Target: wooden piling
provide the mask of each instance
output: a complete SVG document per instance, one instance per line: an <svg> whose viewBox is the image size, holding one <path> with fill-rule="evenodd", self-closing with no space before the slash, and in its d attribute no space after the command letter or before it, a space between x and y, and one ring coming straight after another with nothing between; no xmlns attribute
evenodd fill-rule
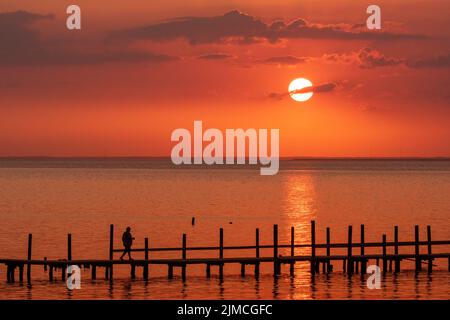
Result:
<svg viewBox="0 0 450 320"><path fill-rule="evenodd" d="M394 229L394 245L395 263L394 272L396 273L400 272L400 260L398 256L399 252L399 248L398 243L399 242L398 237L398 226L395 226Z"/></svg>
<svg viewBox="0 0 450 320"><path fill-rule="evenodd" d="M10 283L15 283L15 270L16 266L12 264L8 264L7 267L7 282Z"/></svg>
<svg viewBox="0 0 450 320"><path fill-rule="evenodd" d="M114 241L114 225L112 224L110 224L110 236L109 255L110 265L106 267L106 271L110 274L108 274L110 282L111 281L113 281L113 265ZM109 269L109 273L108 271Z"/></svg>
<svg viewBox="0 0 450 320"><path fill-rule="evenodd" d="M224 245L224 241L223 228L220 228L219 233L219 259L223 259L224 257L223 253L224 249L223 250ZM221 261L219 264L219 278L222 279L223 279L223 264Z"/></svg>
<svg viewBox="0 0 450 320"><path fill-rule="evenodd" d="M145 263L143 269L143 278L146 280L148 280L148 271L149 267L148 263L149 255L148 238L146 236L145 240L145 244L144 242L145 248L145 253L144 257L145 259Z"/></svg>
<svg viewBox="0 0 450 320"><path fill-rule="evenodd" d="M28 242L27 259L28 260L27 267L27 283L30 283L31 281L31 264L30 262L32 258L32 234L29 234L28 237Z"/></svg>
<svg viewBox="0 0 450 320"><path fill-rule="evenodd" d="M347 254L347 272L350 276L353 272L353 268L352 249L352 225L348 226L348 235Z"/></svg>
<svg viewBox="0 0 450 320"><path fill-rule="evenodd" d="M10 275L10 266L8 263L6 266L7 270L6 268L7 283L10 283L11 282Z"/></svg>
<svg viewBox="0 0 450 320"><path fill-rule="evenodd" d="M360 252L361 256L364 256L365 252L365 226L366 225L362 224L360 226L360 243L361 241Z"/></svg>
<svg viewBox="0 0 450 320"><path fill-rule="evenodd" d="M417 225L415 225L415 244L414 242L415 248L415 268L416 272L421 271L421 261L420 257L419 238L419 226Z"/></svg>
<svg viewBox="0 0 450 320"><path fill-rule="evenodd" d="M67 260L70 262L72 259L72 238L71 234L68 234L67 237Z"/></svg>
<svg viewBox="0 0 450 320"><path fill-rule="evenodd" d="M316 244L315 235L315 222L313 219L311 222L311 257L310 266L311 274L314 275L316 271L316 249L315 242Z"/></svg>
<svg viewBox="0 0 450 320"><path fill-rule="evenodd" d="M50 265L49 268L49 281L51 281L52 283L53 279L53 269L54 269L53 265Z"/></svg>
<svg viewBox="0 0 450 320"><path fill-rule="evenodd" d="M136 267L135 263L131 262L130 264L131 270L131 279L135 279L136 277L136 273L135 271Z"/></svg>
<svg viewBox="0 0 450 320"><path fill-rule="evenodd" d="M48 271L47 270L47 257L44 257L44 272Z"/></svg>
<svg viewBox="0 0 450 320"><path fill-rule="evenodd" d="M433 261L433 260L431 257L432 253L431 236L431 227L429 224L427 227L427 252L430 257L429 256L428 263L428 273L432 273Z"/></svg>
<svg viewBox="0 0 450 320"><path fill-rule="evenodd" d="M245 263L241 263L241 277L245 277Z"/></svg>
<svg viewBox="0 0 450 320"><path fill-rule="evenodd" d="M168 279L173 279L173 266L174 265L170 264L168 266Z"/></svg>
<svg viewBox="0 0 450 320"><path fill-rule="evenodd" d="M255 254L256 258L259 258L260 256L260 247L259 232L259 228L256 228L255 238L255 248L256 252ZM258 262L255 263L255 268L254 273L255 271L255 277L259 277L259 271L260 263Z"/></svg>
<svg viewBox="0 0 450 320"><path fill-rule="evenodd" d="M211 277L211 266L208 262L206 265L206 277L209 278Z"/></svg>
<svg viewBox="0 0 450 320"><path fill-rule="evenodd" d="M273 226L273 251L274 263L273 270L274 276L277 276L280 272L279 273L278 254L278 226L279 225L275 224Z"/></svg>
<svg viewBox="0 0 450 320"><path fill-rule="evenodd" d="M329 273L332 271L331 268L331 262L329 258L331 254L331 248L330 229L328 226L326 229L326 249L327 263L326 272Z"/></svg>
<svg viewBox="0 0 450 320"><path fill-rule="evenodd" d="M12 265L11 268L11 278L13 284L15 281L15 273L16 265Z"/></svg>
<svg viewBox="0 0 450 320"><path fill-rule="evenodd" d="M364 256L365 254L365 226L366 225L362 224L360 226L360 243L361 241L360 253L362 258L361 261L361 273L363 276L366 272L367 268L367 261Z"/></svg>
<svg viewBox="0 0 450 320"><path fill-rule="evenodd" d="M183 234L182 241L182 261L183 259L182 268L182 280L185 281L186 279L186 263L183 262L186 260L186 247L187 245L186 234Z"/></svg>
<svg viewBox="0 0 450 320"><path fill-rule="evenodd" d="M382 239L382 256L383 268L383 273L386 273L387 271L387 264L386 253L387 245L386 240L386 236L387 235L383 234Z"/></svg>
<svg viewBox="0 0 450 320"><path fill-rule="evenodd" d="M25 265L21 264L19 266L19 282L21 282L22 284L23 280L24 266Z"/></svg>
<svg viewBox="0 0 450 320"><path fill-rule="evenodd" d="M94 263L91 268L91 278L92 280L96 280L96 266Z"/></svg>
<svg viewBox="0 0 450 320"><path fill-rule="evenodd" d="M290 253L291 257L294 257L295 255L295 237L294 230L295 232L293 225L291 228L291 248ZM290 265L290 275L293 276L294 274L294 262L291 262Z"/></svg>
<svg viewBox="0 0 450 320"><path fill-rule="evenodd" d="M12 283L15 283L15 270L16 266L13 264L11 264L10 267L10 278Z"/></svg>
<svg viewBox="0 0 450 320"><path fill-rule="evenodd" d="M64 282L66 279L66 267L67 267L66 265L62 265L61 268L61 280Z"/></svg>

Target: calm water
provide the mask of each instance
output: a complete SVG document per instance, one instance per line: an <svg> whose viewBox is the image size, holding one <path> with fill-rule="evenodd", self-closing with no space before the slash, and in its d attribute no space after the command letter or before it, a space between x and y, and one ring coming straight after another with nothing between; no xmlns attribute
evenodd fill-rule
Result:
<svg viewBox="0 0 450 320"><path fill-rule="evenodd" d="M295 227L298 243L310 242L310 220L316 220L318 242L324 242L325 227L330 226L332 241L346 241L348 224L354 225L354 238L359 239L359 224L364 223L366 227L366 241L380 241L383 233L392 241L394 224L400 227L400 241L412 240L415 223L421 225L421 236L424 240L426 224L431 224L433 239L450 239L450 161L283 161L278 176L260 176L258 168L174 168L165 160L131 159L101 160L44 160L0 160L0 257L26 258L27 233L33 233L33 258L66 258L66 235L71 232L73 240L73 258L108 258L109 223L116 226L116 246L120 247L120 233L129 224L136 239L135 246L143 247L144 237L149 237L151 247L180 246L182 233L187 233L188 245L218 245L218 229L224 227L225 245L253 245L255 228L260 227L261 244L270 244L272 225L279 224L280 242L288 242L291 226ZM150 281L130 280L128 267L116 267L114 284L101 280L102 268L99 272L99 280L91 282L89 269L83 273L82 289L71 293L61 281L49 284L42 268L34 267L32 288L18 284L7 286L4 266L0 266L0 298L115 299L241 298L256 299L348 299L433 298L446 299L450 298L450 276L447 271L447 261L438 262L431 277L425 273L414 276L413 263L402 262L402 269L409 269L397 276L387 275L380 290L369 290L359 276L348 279L341 271L341 265L336 263L336 272L329 276L321 275L312 280L306 264L296 264L296 277L289 278L287 266L280 278L273 280L270 265L262 266L262 278L256 280L250 275L241 279L238 266L226 266L223 283L215 276L206 280L203 266L188 266L188 280L184 284L178 279L166 280L166 266L150 268ZM154 254L153 257L175 257L170 254ZM247 255L252 253L240 251L233 255ZM196 226L191 225L192 216L196 216ZM300 249L298 253L309 253Z"/></svg>

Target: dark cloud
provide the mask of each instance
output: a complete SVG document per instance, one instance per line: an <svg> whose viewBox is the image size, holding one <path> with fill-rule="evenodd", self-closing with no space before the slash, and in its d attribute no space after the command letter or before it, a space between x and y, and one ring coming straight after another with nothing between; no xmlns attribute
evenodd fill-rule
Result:
<svg viewBox="0 0 450 320"><path fill-rule="evenodd" d="M182 38L187 40L192 44L216 43L236 39L241 43L251 43L263 39L273 42L283 39L298 39L302 38L315 39L367 40L388 40L421 39L426 37L421 35L411 34L402 34L386 32L375 32L363 30L355 30L353 25L339 24L319 24L311 23L303 19L298 19L288 23L278 21L268 24L252 16L234 10L223 15L210 17L186 17L146 26L129 29L111 34L111 38L136 39L142 39L158 41L164 41Z"/></svg>
<svg viewBox="0 0 450 320"><path fill-rule="evenodd" d="M287 94L289 93L281 93L275 92L271 92L269 93L268 93L266 97L269 99L276 100L282 100L289 95Z"/></svg>
<svg viewBox="0 0 450 320"><path fill-rule="evenodd" d="M307 58L303 57L299 57L288 55L286 56L281 56L271 57L267 59L259 61L268 64L287 65L295 65L307 62Z"/></svg>
<svg viewBox="0 0 450 320"><path fill-rule="evenodd" d="M380 67L396 66L404 64L406 60L392 57L388 57L376 50L371 48L364 48L356 52L340 54L336 53L328 54L322 56L321 60L325 62L335 63L350 64L354 64L361 68L370 69Z"/></svg>
<svg viewBox="0 0 450 320"><path fill-rule="evenodd" d="M408 66L415 68L446 68L450 67L450 53L447 54L429 58L425 58L413 61L408 62Z"/></svg>
<svg viewBox="0 0 450 320"><path fill-rule="evenodd" d="M327 82L329 83L325 83L309 87L304 88L302 89L289 92L288 91L279 93L275 92L268 93L266 96L269 99L278 100L282 100L285 98L290 96L290 94L309 93L309 92L318 93L324 93L331 92L335 90L339 87L339 84L334 82Z"/></svg>
<svg viewBox="0 0 450 320"><path fill-rule="evenodd" d="M45 15L27 12L25 11L17 11L13 12L0 12L0 31L3 37L9 34L16 36L24 36L25 38L29 38L30 31L29 26L38 21L45 20L50 20L54 19L54 15L50 14ZM14 33L9 32L7 31L11 31Z"/></svg>
<svg viewBox="0 0 450 320"><path fill-rule="evenodd" d="M179 38L186 38L191 44L210 43L219 42L226 39L235 37L239 38L243 41L252 42L254 37L262 37L267 27L264 23L250 16L242 14L237 11L231 11L221 16L209 17L189 17L181 18L162 23L131 29L113 34L115 36L121 36L127 39L146 39L160 41L171 40Z"/></svg>
<svg viewBox="0 0 450 320"><path fill-rule="evenodd" d="M434 57L430 57L419 59L409 59L393 57L389 57L374 49L370 48L364 48L356 52L340 54L336 53L328 54L323 55L319 60L330 63L354 64L361 68L370 69L382 67L403 66L411 68L446 68L450 67L450 53ZM316 58L308 58L312 60Z"/></svg>
<svg viewBox="0 0 450 320"><path fill-rule="evenodd" d="M212 54L208 54L202 55L196 58L206 60L224 60L228 59L233 58L233 56L228 54L218 53L214 53Z"/></svg>
<svg viewBox="0 0 450 320"><path fill-rule="evenodd" d="M291 92L289 94L303 93L307 93L311 92L316 93L321 93L330 92L337 88L337 84L335 83L323 83L325 84L316 85L311 87L307 87L302 89Z"/></svg>
<svg viewBox="0 0 450 320"><path fill-rule="evenodd" d="M103 52L86 52L88 53L80 52L77 53L73 52L58 52L55 56L47 55L35 62L53 64L73 65L82 64L97 64L117 62L121 63L125 63L154 62L152 63L166 62L180 60L176 57L162 54L157 54L149 52L133 50L121 50L116 49Z"/></svg>
<svg viewBox="0 0 450 320"><path fill-rule="evenodd" d="M379 67L394 66L406 63L403 59L387 57L379 52L370 48L363 48L357 55L358 62L361 68L374 68Z"/></svg>
<svg viewBox="0 0 450 320"><path fill-rule="evenodd" d="M18 10L20 11L10 12L0 12L0 17L1 21L0 25L5 26L10 25L14 25L18 23L25 24L34 22L40 20L51 19L55 18L53 14L49 14L45 15L27 12L28 11Z"/></svg>
<svg viewBox="0 0 450 320"><path fill-rule="evenodd" d="M313 86L312 90L314 93L329 92L333 91L337 86L337 84L335 83L324 83L326 84L316 85L318 86Z"/></svg>
<svg viewBox="0 0 450 320"><path fill-rule="evenodd" d="M0 65L64 65L95 64L113 62L162 62L175 60L178 58L167 55L153 53L140 50L123 49L120 47L106 47L103 43L96 47L88 47L81 41L73 43L64 41L53 42L41 35L35 25L38 21L55 19L53 15L43 15L21 11L14 12L0 13Z"/></svg>
<svg viewBox="0 0 450 320"><path fill-rule="evenodd" d="M23 55L28 51L40 46L39 33L31 28L32 25L37 22L43 20L49 20L53 19L53 15L43 15L31 13L23 11L18 11L16 12L4 12L0 13L0 63L7 63Z"/></svg>

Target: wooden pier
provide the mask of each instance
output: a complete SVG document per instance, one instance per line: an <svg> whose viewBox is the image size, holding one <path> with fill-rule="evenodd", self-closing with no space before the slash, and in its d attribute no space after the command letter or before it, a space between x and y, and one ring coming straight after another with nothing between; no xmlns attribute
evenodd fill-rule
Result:
<svg viewBox="0 0 450 320"><path fill-rule="evenodd" d="M99 268L104 268L104 278L113 282L113 271L115 265L129 265L131 278L136 278L136 267L142 268L142 279L149 280L150 265L166 265L169 279L173 279L175 267L181 269L181 279L186 281L188 265L205 265L206 278L211 276L211 267L218 267L218 276L222 279L224 275L224 266L228 264L240 264L242 277L246 275L246 266L253 266L254 276L258 277L260 273L260 264L265 263L273 264L273 276L281 274L282 265L290 265L290 274L294 275L294 266L296 262L305 262L310 264L310 271L312 276L318 273L329 273L333 272L335 262L342 262L343 272L348 275L359 274L365 274L370 261L379 266L381 261L381 269L384 275L388 272L400 273L402 261L414 261L416 272L422 272L422 266L426 265L428 274L433 271L433 261L440 259L446 259L448 263L448 269L450 273L450 253L448 249L445 253L433 253L433 247L443 246L447 249L450 244L450 240L431 240L431 227L427 225L426 234L426 240L420 240L419 233L419 225L414 227L414 241L399 241L399 228L395 225L394 230L393 241L388 241L386 234L382 235L381 242L365 242L365 230L364 225L360 225L360 242L353 242L353 227L348 225L348 238L346 243L331 243L331 233L330 228L326 227L326 243L320 244L316 242L316 226L315 221L311 221L311 242L307 244L295 244L295 228L291 227L290 244L280 244L278 238L278 225L273 225L273 243L264 245L260 244L260 233L257 227L255 234L255 244L244 246L224 246L224 231L220 227L218 246L188 247L186 234L182 234L181 247L149 248L149 239L145 237L144 248L135 248L130 251L144 253L144 259L128 260L114 259L114 254L124 250L114 248L114 226L110 224L110 240L108 256L108 260L88 259L72 259L72 234L67 235L67 255L66 259L52 260L45 258L41 260L32 258L32 234L28 235L27 259L0 259L0 264L6 265L6 279L8 283L14 283L17 269L20 283L24 281L24 269L26 265L27 283L31 283L32 266L42 266L48 274L49 281L54 281L55 270L61 270L61 280L65 281L67 268L72 265L90 268L92 280L97 279L97 272ZM254 250L254 256L248 256L224 257L224 251L238 251L241 250ZM156 252L181 252L180 258L154 258L149 255ZM206 258L188 258L188 252L199 251L217 252L214 256ZM310 250L310 255L297 255L295 251L300 248L306 248ZM261 250L273 249L273 255L261 256ZM400 253L400 249L406 247L414 249L412 253ZM381 252L375 253L366 253L367 248L376 248ZM280 249L289 251L289 256L283 256L279 254ZM332 249L342 251L338 254L331 254ZM420 247L426 248L426 253L421 253ZM393 247L393 253L387 253L388 249ZM353 252L359 249L359 253Z"/></svg>

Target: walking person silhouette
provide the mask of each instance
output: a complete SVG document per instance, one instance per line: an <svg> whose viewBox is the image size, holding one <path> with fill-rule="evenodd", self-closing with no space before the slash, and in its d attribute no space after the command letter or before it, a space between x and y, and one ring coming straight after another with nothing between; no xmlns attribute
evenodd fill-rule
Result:
<svg viewBox="0 0 450 320"><path fill-rule="evenodd" d="M128 254L129 260L133 260L131 256L131 249L132 243L135 238L133 237L132 236L130 227L127 227L125 232L124 232L122 236L122 240L124 248L124 251L121 257L120 256L120 260L123 260L123 257L127 254Z"/></svg>

